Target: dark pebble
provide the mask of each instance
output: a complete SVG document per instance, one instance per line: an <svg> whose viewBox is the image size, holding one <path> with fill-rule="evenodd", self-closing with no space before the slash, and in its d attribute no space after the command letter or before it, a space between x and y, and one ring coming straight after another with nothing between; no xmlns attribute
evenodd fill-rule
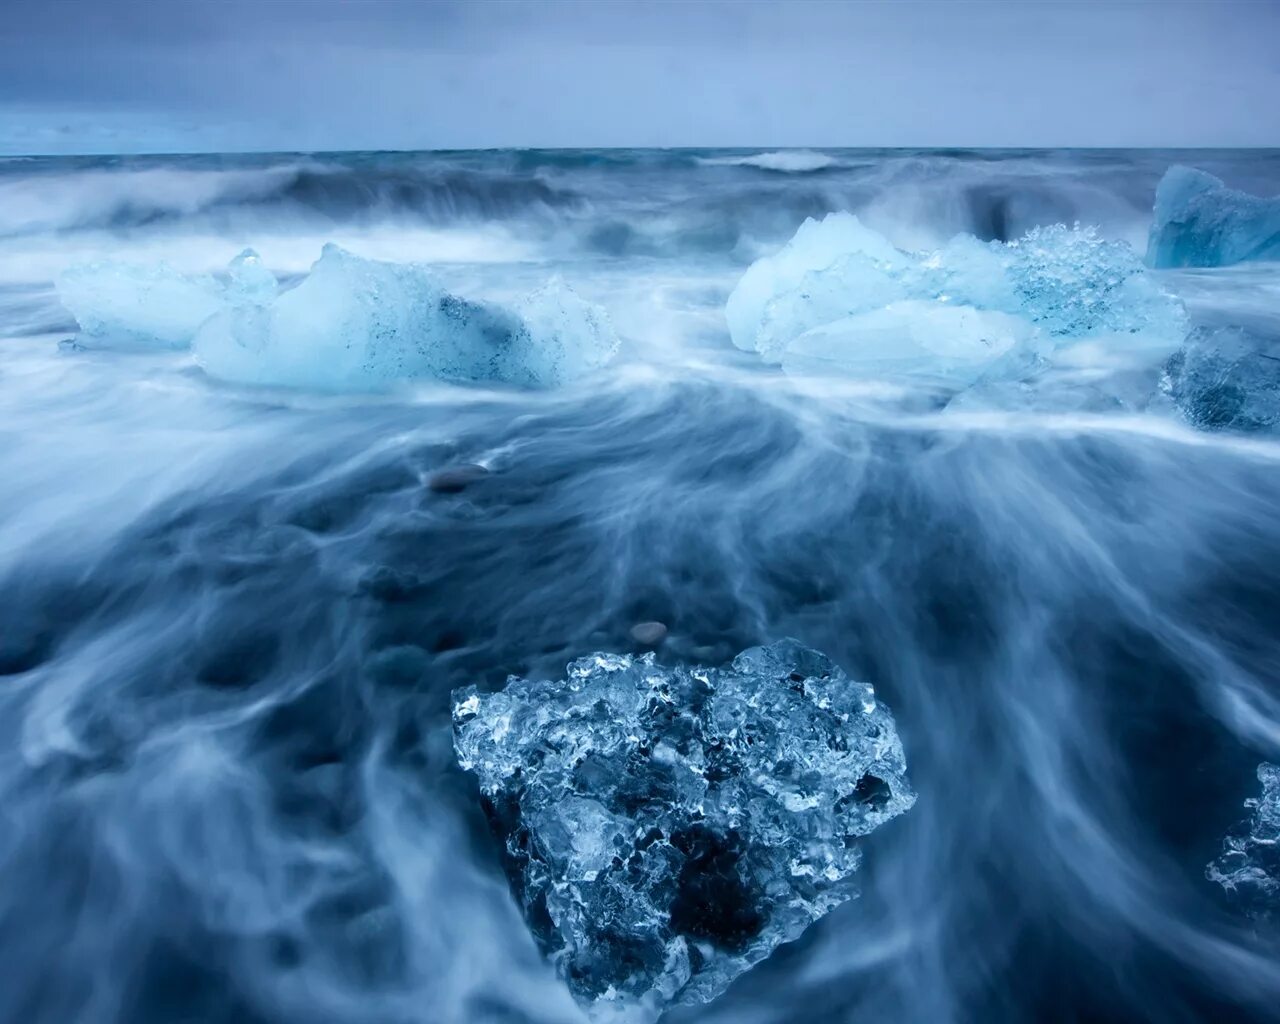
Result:
<svg viewBox="0 0 1280 1024"><path fill-rule="evenodd" d="M469 485L489 475L489 471L485 467L474 464L463 464L438 471L428 478L427 487L431 492L443 494L454 494L462 492Z"/></svg>

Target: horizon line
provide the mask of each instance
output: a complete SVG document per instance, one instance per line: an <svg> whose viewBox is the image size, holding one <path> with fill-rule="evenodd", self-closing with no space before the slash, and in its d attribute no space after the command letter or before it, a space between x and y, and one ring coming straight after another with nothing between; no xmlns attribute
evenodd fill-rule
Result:
<svg viewBox="0 0 1280 1024"><path fill-rule="evenodd" d="M751 144L702 146L683 145L665 146L551 146L533 145L511 146L278 149L244 149L136 150L38 151L0 154L0 160L43 159L53 158L78 159L115 157L274 156L340 156L344 155L500 153L653 152L738 152L755 153L778 152L840 152L851 153L928 151L933 152L1179 152L1280 152L1280 145L1078 145L1066 144L1044 145L784 145Z"/></svg>

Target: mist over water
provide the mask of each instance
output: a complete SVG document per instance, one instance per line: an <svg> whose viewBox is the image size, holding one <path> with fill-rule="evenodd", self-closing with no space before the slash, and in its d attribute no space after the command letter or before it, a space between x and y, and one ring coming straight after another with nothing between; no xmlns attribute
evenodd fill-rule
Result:
<svg viewBox="0 0 1280 1024"><path fill-rule="evenodd" d="M496 689L510 673L558 678L569 660L597 650L637 651L632 625L654 619L670 627L658 658L720 664L747 647L792 635L874 685L898 722L918 803L866 842L861 894L738 981L714 1004L670 1012L675 1022L1280 1021L1280 934L1236 911L1203 872L1257 789L1256 764L1280 755L1280 444L1272 437L1195 431L1170 414L1017 412L876 403L852 384L788 377L730 346L723 303L749 261L787 241L804 217L847 208L902 248L937 246L959 231L1008 240L1039 224L1082 221L1142 248L1156 182L1171 162L1190 162L1260 195L1280 192L1279 152L499 151L481 153L13 160L0 163L0 581L0 947L6 955L0 1022L455 1023L579 1022L580 1012L538 953L508 889L471 780L454 764L448 693L470 683ZM187 354L75 351L51 282L71 262L104 256L215 270L248 244L282 277L304 272L330 239L369 257L423 260L465 294L503 300L556 273L608 311L624 347L614 366L550 392L420 384L371 397L232 387L206 377ZM1280 334L1280 266L1162 273L1197 322ZM475 463L488 469L458 492L431 487L433 472Z"/></svg>

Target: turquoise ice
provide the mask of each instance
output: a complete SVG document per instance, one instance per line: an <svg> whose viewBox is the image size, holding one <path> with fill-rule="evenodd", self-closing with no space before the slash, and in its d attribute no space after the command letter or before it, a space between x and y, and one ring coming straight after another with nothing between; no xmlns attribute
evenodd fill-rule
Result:
<svg viewBox="0 0 1280 1024"><path fill-rule="evenodd" d="M282 289L252 249L233 259L223 281L208 275L184 275L163 264L151 267L105 262L70 268L59 280L59 296L80 324L81 338L92 345L192 349L197 362L212 376L241 383L334 391L378 390L401 380L430 379L458 382L490 382L537 388L560 386L609 362L620 344L604 310L582 299L558 277L508 307L458 296L447 290L427 265L365 259L330 243L299 284Z"/></svg>
<svg viewBox="0 0 1280 1024"><path fill-rule="evenodd" d="M830 370L881 380L904 378L964 387L984 379L1015 379L1032 371L1056 351L1086 342L1152 359L1175 351L1187 331L1185 310L1144 268L1136 252L1124 242L1105 240L1092 228L1059 225L1035 229L1016 241L985 243L963 234L936 251L913 253L900 250L848 213L805 222L781 252L757 261L747 270L727 302L726 314L732 339L741 348L758 351L765 359L799 371Z"/></svg>
<svg viewBox="0 0 1280 1024"><path fill-rule="evenodd" d="M1215 267L1257 260L1280 260L1280 197L1264 198L1226 187L1223 181L1204 171L1184 166L1174 166L1167 171L1158 185L1146 260L1152 267Z"/></svg>

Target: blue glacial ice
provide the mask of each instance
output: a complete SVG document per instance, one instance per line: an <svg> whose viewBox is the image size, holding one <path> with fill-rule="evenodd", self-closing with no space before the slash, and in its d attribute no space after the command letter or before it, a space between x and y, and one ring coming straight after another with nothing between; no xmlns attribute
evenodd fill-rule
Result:
<svg viewBox="0 0 1280 1024"><path fill-rule="evenodd" d="M298 286L266 299L234 300L201 327L192 343L198 361L214 376L247 383L339 390L380 387L405 378L432 378L451 381L491 381L532 387L561 385L607 363L619 345L604 311L580 299L563 283L555 279L509 309L452 295L443 288L425 265L368 260L330 244Z"/></svg>
<svg viewBox="0 0 1280 1024"><path fill-rule="evenodd" d="M728 300L726 315L734 344L794 371L833 370L878 379L903 377L962 387L983 379L1012 379L1032 371L1061 350L1091 342L1153 360L1175 351L1185 335L1188 321L1180 303L1161 289L1129 245L1100 238L1094 229L1059 225L1035 229L1017 241L984 243L971 236L959 236L939 250L922 253L903 252L845 212L807 221L781 251L750 266Z"/></svg>
<svg viewBox="0 0 1280 1024"><path fill-rule="evenodd" d="M454 691L454 738L458 762L477 777L483 805L501 848L512 889L538 942L574 995L595 1020L647 1021L670 1005L703 1003L717 996L735 977L855 894L862 838L915 803L893 718L869 685L851 680L822 654L788 640L741 652L728 668L662 667L653 656L593 655L571 663L563 681L537 681L512 677L501 692Z"/></svg>
<svg viewBox="0 0 1280 1024"><path fill-rule="evenodd" d="M1206 172L1185 166L1174 166L1168 170L1158 185L1146 260L1152 267L1215 267L1256 260L1280 260L1280 197L1263 198L1226 187L1221 180Z"/></svg>
<svg viewBox="0 0 1280 1024"><path fill-rule="evenodd" d="M1257 777L1262 786L1261 796L1246 801L1244 805L1252 810L1251 817L1237 826L1225 839L1221 855L1207 866L1205 877L1223 886L1234 903L1252 917L1268 918L1280 911L1280 766L1264 763L1257 768Z"/></svg>
<svg viewBox="0 0 1280 1024"><path fill-rule="evenodd" d="M164 263L149 266L109 260L77 265L63 272L56 281L60 302L78 320L80 341L96 347L185 349L202 323L222 308L223 286L210 275L186 275Z"/></svg>
<svg viewBox="0 0 1280 1024"><path fill-rule="evenodd" d="M787 371L818 375L830 370L839 372L849 365L850 353L855 351L859 373L877 379L914 378L961 389L994 372L1001 360L1008 359L1013 370L1025 366L1027 357L1035 353L1036 332L1023 319L1009 314L924 300L910 299L893 302L881 308L847 317L807 330L783 351L782 362Z"/></svg>
<svg viewBox="0 0 1280 1024"><path fill-rule="evenodd" d="M906 295L894 286L889 271L903 255L881 236L862 225L856 216L846 213L833 213L821 220L806 219L794 236L778 253L758 260L749 267L729 297L726 306L726 316L732 340L737 347L748 351L757 350L770 359L779 346L768 329L775 316L770 309L771 303L800 289L809 275L831 267L843 259L856 260L867 269L859 282L870 291L869 299L855 293L849 301L854 304L883 304ZM839 300L821 288L815 302L834 301L839 306ZM825 317L827 321L837 319L837 314ZM875 273L883 264L887 272Z"/></svg>
<svg viewBox="0 0 1280 1024"><path fill-rule="evenodd" d="M1160 387L1189 423L1201 429L1261 432L1280 429L1280 338L1262 336L1238 327L1199 327L1188 336L1185 347L1169 359Z"/></svg>
<svg viewBox="0 0 1280 1024"><path fill-rule="evenodd" d="M329 244L299 284L283 290L251 249L232 260L224 282L208 276L184 276L170 269L103 263L68 270L59 281L60 295L81 325L81 337L93 344L179 348L190 346L201 366L212 376L243 383L336 391L380 389L400 380L426 378L460 382L494 382L534 388L561 385L609 362L620 344L603 309L584 301L557 278L508 308L448 293L425 265L368 260Z"/></svg>

